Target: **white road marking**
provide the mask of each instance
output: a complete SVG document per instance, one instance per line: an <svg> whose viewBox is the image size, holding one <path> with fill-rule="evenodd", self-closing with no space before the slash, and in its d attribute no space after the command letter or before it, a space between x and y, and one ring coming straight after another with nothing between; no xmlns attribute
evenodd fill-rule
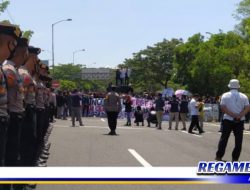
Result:
<svg viewBox="0 0 250 190"><path fill-rule="evenodd" d="M152 165L150 164L141 156L133 149L128 149L128 150L140 163L141 164L145 167L152 167Z"/></svg>
<svg viewBox="0 0 250 190"><path fill-rule="evenodd" d="M101 117L101 121L106 122L106 120L102 118Z"/></svg>

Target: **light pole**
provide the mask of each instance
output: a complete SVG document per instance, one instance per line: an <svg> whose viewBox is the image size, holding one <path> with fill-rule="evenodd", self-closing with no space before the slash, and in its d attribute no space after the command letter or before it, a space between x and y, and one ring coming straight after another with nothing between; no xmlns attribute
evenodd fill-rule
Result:
<svg viewBox="0 0 250 190"><path fill-rule="evenodd" d="M81 50L77 50L73 52L73 62L72 62L74 66L74 61L75 53L83 51L85 51L85 49L79 49Z"/></svg>
<svg viewBox="0 0 250 190"><path fill-rule="evenodd" d="M68 21L72 21L72 19L63 19L65 20L61 20L56 22L52 24L52 63L53 75L54 73L54 26L59 23L61 22Z"/></svg>

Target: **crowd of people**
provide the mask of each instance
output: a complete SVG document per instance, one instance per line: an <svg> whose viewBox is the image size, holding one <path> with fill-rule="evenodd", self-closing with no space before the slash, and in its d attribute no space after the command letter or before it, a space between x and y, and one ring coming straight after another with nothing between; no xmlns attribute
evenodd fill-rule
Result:
<svg viewBox="0 0 250 190"><path fill-rule="evenodd" d="M232 161L238 161L240 156L242 146L245 117L249 112L249 100L247 96L239 91L240 87L238 79L231 79L228 85L230 91L223 94L220 101L220 108L222 113L221 126L220 130L221 134L216 155L215 160L219 161L223 161L222 159L225 153L228 140L232 131L233 131L235 139L235 146L232 155ZM173 121L175 118L175 130L178 130L179 116L183 124L182 130L186 130L186 116L190 112L191 120L188 132L192 134L194 129L198 130L200 135L205 132L203 128L204 106L204 102L211 103L217 103L218 100L210 99L203 100L198 94L194 94L190 100L184 94L179 101L175 94L166 102L170 105L169 116L169 125L168 129L171 130ZM104 103L104 107L107 114L110 131L109 135L116 135L116 129L118 113L122 110L121 100L119 94L115 92L116 87L112 87L111 92L108 93ZM165 104L165 101L160 92L154 102L154 107L151 107L147 119L148 123L148 127L150 127L150 122L155 123L158 130L162 130L162 121ZM127 94L123 99L123 104L125 105L125 109L127 120L126 126L131 126L132 98ZM143 113L138 105L134 113L136 126L138 126L140 122L144 125Z"/></svg>

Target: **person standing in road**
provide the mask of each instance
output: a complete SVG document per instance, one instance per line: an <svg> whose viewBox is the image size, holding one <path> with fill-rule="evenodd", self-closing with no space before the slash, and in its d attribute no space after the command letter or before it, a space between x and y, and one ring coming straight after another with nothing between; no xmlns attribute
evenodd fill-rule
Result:
<svg viewBox="0 0 250 190"><path fill-rule="evenodd" d="M76 88L73 92L72 96L71 94L72 110L72 127L75 127L75 116L77 120L78 122L79 120L80 126L83 126L81 115L82 107L82 98L77 89Z"/></svg>
<svg viewBox="0 0 250 190"><path fill-rule="evenodd" d="M162 119L164 110L165 102L162 98L162 94L160 93L159 92L157 99L155 101L155 108L157 120L158 125L157 129L161 130L162 128Z"/></svg>
<svg viewBox="0 0 250 190"><path fill-rule="evenodd" d="M198 115L199 117L199 113L198 109L199 105L197 101L197 100L199 96L200 95L195 94L191 100L190 102L191 122L188 132L191 133L193 133L193 131L192 131L195 126L196 126L199 131L199 134L201 134L205 132L200 128L199 124L199 120Z"/></svg>
<svg viewBox="0 0 250 190"><path fill-rule="evenodd" d="M181 101L180 104L180 118L182 122L183 126L182 130L186 130L186 119L188 111L188 103L186 95L182 95Z"/></svg>
<svg viewBox="0 0 250 190"><path fill-rule="evenodd" d="M235 138L235 145L234 149L232 153L232 161L238 161L241 152L242 146L243 137L244 125L245 115L248 113L249 109L249 102L247 96L244 94L239 92L240 84L239 86L239 81L235 79L231 79L228 85L230 91L223 94L220 103L222 111L224 114L222 123L223 127L222 126L222 131L218 146L218 149L216 153L216 158L214 158L218 161L222 161L222 157L224 156L228 140L231 133L233 131Z"/></svg>
<svg viewBox="0 0 250 190"><path fill-rule="evenodd" d="M202 130L203 130L204 115L204 103L202 98L200 97L198 100L199 108L198 106L199 114L199 123Z"/></svg>
<svg viewBox="0 0 250 190"><path fill-rule="evenodd" d="M109 135L116 135L116 131L117 121L118 115L121 110L121 100L118 93L115 92L116 88L117 87L112 86L111 90L112 91L108 93L104 101L104 108L107 114L108 122L108 123L110 130Z"/></svg>
<svg viewBox="0 0 250 190"><path fill-rule="evenodd" d="M132 106L132 102L133 104L131 96L127 95L126 95L124 99L123 103L125 106L125 111L127 118L127 124L126 122L125 126L131 126L131 118Z"/></svg>
<svg viewBox="0 0 250 190"><path fill-rule="evenodd" d="M172 122L175 117L175 124L176 122L175 129L176 130L178 130L179 116L179 102L176 97L176 95L173 95L172 97L173 99L167 103L171 105L170 111L169 126L169 130L171 130L172 126Z"/></svg>

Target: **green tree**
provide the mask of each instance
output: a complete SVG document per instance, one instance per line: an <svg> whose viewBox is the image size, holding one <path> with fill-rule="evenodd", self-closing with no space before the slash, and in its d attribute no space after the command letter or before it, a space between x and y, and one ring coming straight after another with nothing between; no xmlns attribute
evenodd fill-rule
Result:
<svg viewBox="0 0 250 190"><path fill-rule="evenodd" d="M249 8L250 4L250 0L245 0L241 1L238 5L238 6L236 10L236 14L234 16L238 19L250 18L250 10Z"/></svg>
<svg viewBox="0 0 250 190"><path fill-rule="evenodd" d="M59 65L54 67L54 71L53 78L56 80L67 80L76 81L80 79L81 77L81 65L65 64L59 64Z"/></svg>
<svg viewBox="0 0 250 190"><path fill-rule="evenodd" d="M0 3L0 14L4 12L7 8L10 2L8 1L2 1L4 2Z"/></svg>
<svg viewBox="0 0 250 190"><path fill-rule="evenodd" d="M59 80L60 82L60 89L63 90L72 90L77 88L77 86L75 82L68 80Z"/></svg>
<svg viewBox="0 0 250 190"><path fill-rule="evenodd" d="M125 66L132 69L131 77L131 81L134 87L144 91L144 90L149 91L155 91L163 88L168 86L168 83L171 79L173 73L174 53L175 48L181 43L181 40L176 39L168 40L165 39L161 42L157 43L152 47L149 46L145 49L139 52L134 54L133 58L124 60Z"/></svg>

